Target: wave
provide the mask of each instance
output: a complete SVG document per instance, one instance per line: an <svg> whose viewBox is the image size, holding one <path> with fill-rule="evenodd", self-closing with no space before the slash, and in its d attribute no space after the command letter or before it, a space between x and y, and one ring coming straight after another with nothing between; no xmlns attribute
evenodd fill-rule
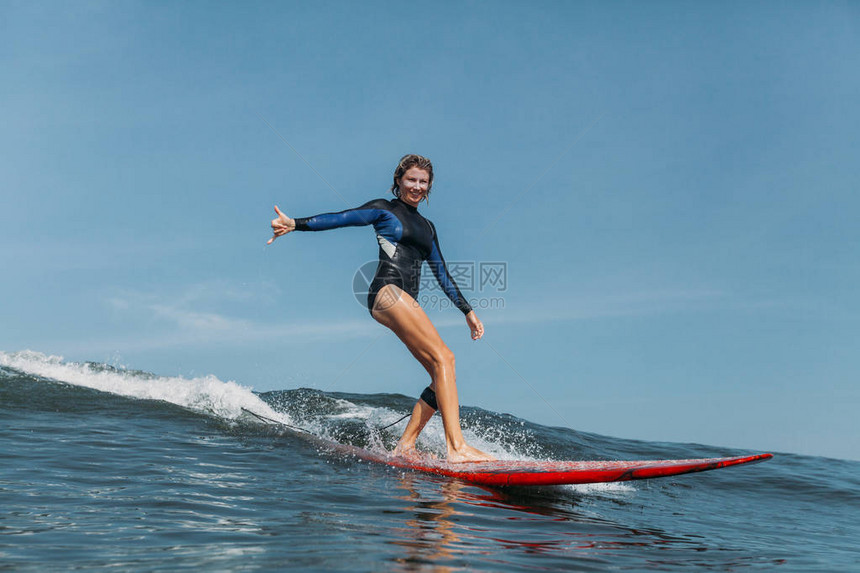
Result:
<svg viewBox="0 0 860 573"><path fill-rule="evenodd" d="M405 420L382 433L381 429L394 423L411 411L415 398L396 394L362 394L328 393L306 388L259 393L234 381L223 381L212 375L194 378L165 376L93 362L65 362L63 358L32 351L9 353L0 351L0 372L25 374L43 382L56 382L127 398L165 402L228 423L252 424L257 422L245 414L247 410L323 437L364 447L384 447L402 431ZM670 444L621 439L556 427L541 426L513 416L472 407L461 407L461 419L467 439L503 459L549 460L554 459L617 459L621 456L645 458L735 455L738 451L690 444ZM440 416L434 416L423 432L419 446L438 452L444 451L444 433Z"/></svg>
<svg viewBox="0 0 860 573"><path fill-rule="evenodd" d="M0 375L26 375L41 383L60 383L132 399L156 401L172 404L193 412L211 417L228 424L248 426L260 425L258 420L247 415L249 411L330 440L372 449L391 449L406 421L396 424L414 406L414 398L396 394L369 395L326 393L306 388L260 393L233 381L223 381L212 375L202 377L160 376L147 372L126 369L101 363L85 362L65 362L63 358L32 351L14 353L0 352ZM548 459L548 453L539 447L525 421L473 408L464 408L462 414L464 430L469 440L503 459ZM437 415L428 425L418 444L428 450L440 453L444 451L444 433L440 419Z"/></svg>
<svg viewBox="0 0 860 573"><path fill-rule="evenodd" d="M31 351L12 353L0 352L0 368L40 378L45 381L54 381L129 398L167 402L196 412L229 421L238 419L242 414L242 408L253 410L284 423L292 423L289 418L274 410L248 388L231 381L224 382L212 375L196 378L164 377L145 372L125 369L105 364L88 362L84 363L66 362L60 356L51 356Z"/></svg>
<svg viewBox="0 0 860 573"><path fill-rule="evenodd" d="M89 396L65 402L80 404L88 400L96 406L107 396L169 404L218 421L235 432L256 433L274 431L271 427L246 414L248 410L290 426L300 428L325 439L378 451L392 450L406 422L395 423L412 409L415 398L396 394L360 394L330 393L304 388L258 393L234 381L223 381L214 376L191 378L164 376L93 362L66 362L60 357L29 351L10 353L0 351L0 378L3 408L8 409L51 394L43 389L45 384L61 384L75 389L101 392L101 397ZM598 435L565 428L543 426L506 414L463 406L461 416L465 436L470 443L503 459L540 460L611 459L661 459L730 456L750 452L704 445L641 441ZM820 497L829 493L856 504L857 479L850 479L834 490L833 474L822 467L838 468L843 481L855 473L857 463L786 454L782 454L754 475L738 472L728 487L749 486L754 482L770 484L775 495L791 496L802 490ZM441 418L434 415L419 439L419 448L442 455L445 445ZM616 488L622 491L631 486L624 484L610 484L597 489ZM13 382L30 384L16 393Z"/></svg>

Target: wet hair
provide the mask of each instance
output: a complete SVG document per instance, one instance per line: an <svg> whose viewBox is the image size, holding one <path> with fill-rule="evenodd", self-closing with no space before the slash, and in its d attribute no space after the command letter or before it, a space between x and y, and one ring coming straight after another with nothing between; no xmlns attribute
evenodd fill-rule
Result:
<svg viewBox="0 0 860 573"><path fill-rule="evenodd" d="M393 184L390 190L395 197L400 197L399 181L408 170L412 168L418 168L427 172L429 176L428 188L425 196L425 200L429 200L430 191L432 187L434 175L432 163L428 158L415 154L407 154L401 158L395 171L393 177Z"/></svg>

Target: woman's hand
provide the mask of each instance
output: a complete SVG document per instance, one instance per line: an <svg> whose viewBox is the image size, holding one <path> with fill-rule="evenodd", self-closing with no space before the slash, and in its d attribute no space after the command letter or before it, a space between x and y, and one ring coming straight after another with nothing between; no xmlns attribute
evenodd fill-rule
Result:
<svg viewBox="0 0 860 573"><path fill-rule="evenodd" d="M279 207L275 205L274 210L278 214L278 218L272 220L271 225L273 232L273 237L268 240L267 245L272 244L275 239L294 230L296 226L294 220L288 217L280 211Z"/></svg>
<svg viewBox="0 0 860 573"><path fill-rule="evenodd" d="M474 311L470 311L466 316L466 320L471 332L471 336L472 340L478 340L483 336L484 332L484 328L482 323Z"/></svg>

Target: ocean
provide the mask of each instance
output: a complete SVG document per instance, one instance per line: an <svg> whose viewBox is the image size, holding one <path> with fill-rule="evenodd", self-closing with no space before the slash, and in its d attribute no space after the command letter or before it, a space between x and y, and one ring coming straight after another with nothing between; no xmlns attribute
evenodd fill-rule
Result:
<svg viewBox="0 0 860 573"><path fill-rule="evenodd" d="M415 398L396 394L343 394L298 388L256 394L240 382L222 381L213 376L190 379L129 370L98 363L75 363L34 352L0 353L0 570L237 571L740 571L860 571L860 462L778 453L766 463L675 477L625 483L514 489L486 489L453 479L387 467L321 449L300 431L266 425L243 413L244 408L341 443L379 450L393 447L403 423L381 430L411 410ZM666 459L732 456L758 452L694 444L638 441L552 427L477 408L461 408L466 439L503 459L558 460ZM442 424L436 415L418 445L431 452L444 452Z"/></svg>

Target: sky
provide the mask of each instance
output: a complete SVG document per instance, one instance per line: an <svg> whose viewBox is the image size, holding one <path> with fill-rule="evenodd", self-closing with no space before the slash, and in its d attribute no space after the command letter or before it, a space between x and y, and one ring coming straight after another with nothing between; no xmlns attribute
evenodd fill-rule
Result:
<svg viewBox="0 0 860 573"><path fill-rule="evenodd" d="M370 227L288 235L267 247L274 204L293 217L342 210L387 195L394 166L405 152L432 158L436 176L431 199L420 211L435 223L443 251L486 327L485 339L473 343L460 311L440 307L438 290L425 286L425 308L456 357L460 403L515 415L537 423L620 437L860 459L860 266L858 225L860 166L860 6L857 2L495 1L440 2L412 7L399 2L58 2L5 0L0 9L0 352L32 351L171 375L213 375L263 391L307 387L329 392L420 394L428 376L393 335L374 322L353 293L353 277L379 250Z"/></svg>

